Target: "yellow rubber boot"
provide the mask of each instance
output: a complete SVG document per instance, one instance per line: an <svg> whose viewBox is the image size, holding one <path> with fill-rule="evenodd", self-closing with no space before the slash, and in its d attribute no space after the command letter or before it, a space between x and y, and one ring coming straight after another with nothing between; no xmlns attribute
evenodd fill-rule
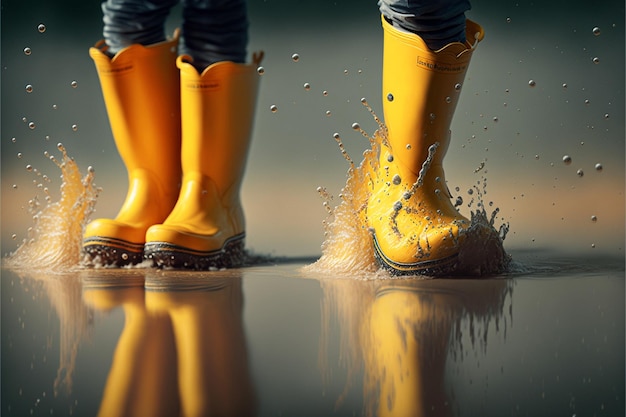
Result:
<svg viewBox="0 0 626 417"><path fill-rule="evenodd" d="M471 223L458 212L450 200L451 196L447 187L442 164L450 139L450 125L459 96L459 92L474 49L483 36L482 27L467 19L467 43L451 43L439 51L431 51L419 36L396 29L383 18L384 38L383 77L383 106L387 137L380 146L379 165L371 177L369 187L371 191L365 214L367 223L372 233L375 255L381 266L395 274L422 274L435 275L447 273L454 269L455 261L466 230Z"/></svg>
<svg viewBox="0 0 626 417"><path fill-rule="evenodd" d="M156 265L200 270L213 268L234 267L241 265L244 259L245 222L240 197L240 190L246 163L255 110L259 76L256 70L262 58L260 53L251 64L240 64L228 61L212 64L199 74L188 56L179 56L177 63L181 77L182 143L182 162L183 174L182 187L175 207L164 223L150 227L146 234L145 257L153 260Z"/></svg>
<svg viewBox="0 0 626 417"><path fill-rule="evenodd" d="M173 39L149 46L135 44L124 49L111 58L105 53L107 48L103 41L89 50L96 66L110 123L116 146L128 172L129 187L125 201L115 219L96 219L86 226L83 247L87 263L95 262L120 265L142 262L146 230L152 225L163 222L174 206L178 195L181 176L180 157L180 91L179 73L176 66L178 30Z"/></svg>

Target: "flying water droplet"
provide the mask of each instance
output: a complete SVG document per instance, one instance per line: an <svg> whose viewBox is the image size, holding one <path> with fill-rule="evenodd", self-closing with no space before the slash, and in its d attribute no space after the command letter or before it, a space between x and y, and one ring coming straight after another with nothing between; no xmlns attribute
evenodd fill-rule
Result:
<svg viewBox="0 0 626 417"><path fill-rule="evenodd" d="M76 82L78 81L73 80L70 84L72 88L77 88L78 83Z"/></svg>
<svg viewBox="0 0 626 417"><path fill-rule="evenodd" d="M78 130L78 126L75 124L74 123L71 127L71 128L73 131L77 131Z"/></svg>
<svg viewBox="0 0 626 417"><path fill-rule="evenodd" d="M577 175L580 177L583 177L584 175L584 173L582 169L578 169L577 171Z"/></svg>
<svg viewBox="0 0 626 417"><path fill-rule="evenodd" d="M46 26L43 24L39 24L37 28L40 33L44 33L46 30Z"/></svg>
<svg viewBox="0 0 626 417"><path fill-rule="evenodd" d="M35 129L36 126L34 122L33 123L32 121L28 123L28 127L32 130Z"/></svg>
<svg viewBox="0 0 626 417"><path fill-rule="evenodd" d="M27 93L32 93L33 91L33 86L29 84L27 85L26 85L25 89Z"/></svg>
<svg viewBox="0 0 626 417"><path fill-rule="evenodd" d="M300 58L299 54L295 53L291 56L292 61L297 62L298 62Z"/></svg>
<svg viewBox="0 0 626 417"><path fill-rule="evenodd" d="M265 68L263 66L259 66L257 69L257 73L260 75L264 75L265 73Z"/></svg>
<svg viewBox="0 0 626 417"><path fill-rule="evenodd" d="M599 172L603 170L603 167L601 163L596 163L595 166L596 171L600 171Z"/></svg>
<svg viewBox="0 0 626 417"><path fill-rule="evenodd" d="M592 60L593 63L595 64L599 64L600 60L598 57L594 57Z"/></svg>
<svg viewBox="0 0 626 417"><path fill-rule="evenodd" d="M401 177L397 174L393 177L392 181L394 185L399 185L401 182Z"/></svg>
<svg viewBox="0 0 626 417"><path fill-rule="evenodd" d="M30 47L25 47L23 50L24 54L28 56L29 55L31 55L32 51Z"/></svg>
<svg viewBox="0 0 626 417"><path fill-rule="evenodd" d="M595 27L592 29L592 33L596 36L599 36L601 33L601 31L599 27Z"/></svg>
<svg viewBox="0 0 626 417"><path fill-rule="evenodd" d="M311 87L310 83L306 82L303 86L306 91L308 91L312 88Z"/></svg>
<svg viewBox="0 0 626 417"><path fill-rule="evenodd" d="M572 161L572 158L568 155L564 155L562 159L562 160L565 165L570 165Z"/></svg>
<svg viewBox="0 0 626 417"><path fill-rule="evenodd" d="M535 87L536 86L536 82L535 81L531 79L531 80L528 81L528 85L531 87Z"/></svg>
<svg viewBox="0 0 626 417"><path fill-rule="evenodd" d="M271 104L270 109L272 113L276 113L278 109L276 105L272 105Z"/></svg>
<svg viewBox="0 0 626 417"><path fill-rule="evenodd" d="M591 217L591 221L593 222L597 222L598 218L597 220L597 216L593 215Z"/></svg>

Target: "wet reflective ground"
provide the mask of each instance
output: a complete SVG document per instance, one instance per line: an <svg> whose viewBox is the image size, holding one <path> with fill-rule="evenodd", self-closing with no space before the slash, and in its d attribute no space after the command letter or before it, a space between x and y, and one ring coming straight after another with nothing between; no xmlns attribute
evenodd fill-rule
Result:
<svg viewBox="0 0 626 417"><path fill-rule="evenodd" d="M312 260L302 259L227 271L188 273L148 269L126 270L89 270L53 275L2 270L2 415L147 416L151 415L322 416L384 415L397 416L435 415L490 416L624 416L624 257L574 257L557 253L516 251L514 271L505 276L488 279L392 280L365 281L327 276L304 276L299 268Z"/></svg>

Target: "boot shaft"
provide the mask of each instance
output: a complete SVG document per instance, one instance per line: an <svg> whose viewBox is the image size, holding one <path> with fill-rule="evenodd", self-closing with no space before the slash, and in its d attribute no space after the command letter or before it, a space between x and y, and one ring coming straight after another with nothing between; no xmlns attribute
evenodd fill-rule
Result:
<svg viewBox="0 0 626 417"><path fill-rule="evenodd" d="M186 55L177 59L177 65L180 70L181 88L182 156L183 173L199 173L212 179L218 187L222 195L232 188L239 189L245 168L254 119L258 86L257 62L242 64L226 61L212 64L199 74Z"/></svg>
<svg viewBox="0 0 626 417"><path fill-rule="evenodd" d="M462 84L474 49L483 36L482 28L468 19L466 28L467 43L454 42L437 51L430 50L422 39L417 35L396 29L383 18L384 40L383 71L383 107L385 123L388 130L388 143L392 151L394 160L416 176L428 155L428 148L438 142L433 164L441 163L448 147L450 138L450 126L459 97Z"/></svg>

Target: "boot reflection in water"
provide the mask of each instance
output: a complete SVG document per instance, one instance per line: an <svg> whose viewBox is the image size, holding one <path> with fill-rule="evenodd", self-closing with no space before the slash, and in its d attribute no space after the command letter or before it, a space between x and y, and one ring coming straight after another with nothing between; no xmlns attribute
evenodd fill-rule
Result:
<svg viewBox="0 0 626 417"><path fill-rule="evenodd" d="M450 126L459 97L459 93L474 49L483 36L482 27L464 17L470 6L467 1L452 0L433 2L409 6L403 1L381 0L379 4L384 32L383 74L382 95L387 139L380 144L378 165L370 175L368 187L371 191L364 214L365 223L371 232L375 255L380 265L394 275L411 274L439 275L448 273L454 267L470 221L459 213L452 203L443 170L443 159L450 142Z"/></svg>
<svg viewBox="0 0 626 417"><path fill-rule="evenodd" d="M222 278L198 277L195 283L185 279L165 281L159 279L158 273L146 278L146 305L149 312L156 317L169 317L173 326L176 346L179 390L182 416L201 416L246 417L256 415L256 399L249 371L246 342L242 319L243 301L241 277L231 276Z"/></svg>
<svg viewBox="0 0 626 417"><path fill-rule="evenodd" d="M326 388L331 389L331 380L339 380L343 377L328 360L338 356L329 354L331 345L339 348L340 363L347 375L344 390L337 398L336 409L340 410L350 394L352 385L363 375L363 416L413 417L465 415L455 401L455 392L467 389L460 380L448 379L455 360L463 361L471 351L480 348L487 350L487 333L492 325L507 327L511 323L510 304L514 282L504 279L469 280L465 279L435 280L407 278L390 280L368 280L330 279L319 281L323 292L320 347L320 368L325 378Z"/></svg>
<svg viewBox="0 0 626 417"><path fill-rule="evenodd" d="M97 311L106 312L120 307L124 310L125 322L115 350L98 413L98 417L127 416L158 416L167 417L179 415L179 399L177 393L177 371L175 365L176 351L171 323L168 317L150 315L145 306L145 292L142 286L119 288L104 285L95 285L93 281L83 285L83 298L86 304Z"/></svg>
<svg viewBox="0 0 626 417"><path fill-rule="evenodd" d="M258 75L256 70L262 59L262 53L254 55L252 64L245 64L248 38L248 24L245 0L213 2L184 2L181 51L178 56L178 29L171 40L166 39L164 29L166 17L179 0L106 0L102 5L104 16L104 39L89 51L98 73L115 143L128 173L129 189L124 203L115 219L96 219L86 226L83 245L86 264L122 265L133 264L149 259L156 265L201 269L238 266L243 262L245 230L244 217L239 195L247 157L257 94Z"/></svg>
<svg viewBox="0 0 626 417"><path fill-rule="evenodd" d="M145 278L147 287L121 288L85 285L83 296L86 303L97 310L106 311L121 306L125 314L125 324L116 347L98 415L102 417L173 416L193 417L197 416L244 417L256 415L256 400L248 366L247 350L242 321L243 300L240 277L215 278L201 277L194 282L175 276L172 281L163 280L156 274Z"/></svg>

